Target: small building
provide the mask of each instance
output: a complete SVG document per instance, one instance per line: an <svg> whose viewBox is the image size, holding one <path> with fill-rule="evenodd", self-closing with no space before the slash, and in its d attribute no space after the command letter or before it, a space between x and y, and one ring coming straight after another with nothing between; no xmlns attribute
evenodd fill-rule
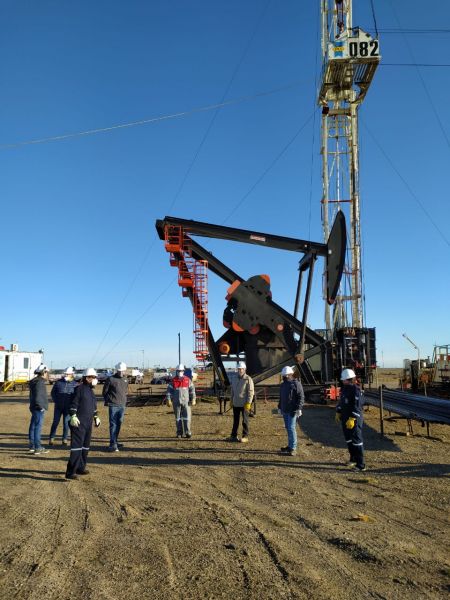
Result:
<svg viewBox="0 0 450 600"><path fill-rule="evenodd" d="M43 362L43 351L41 350L36 352L20 351L17 344L11 344L10 350L6 350L5 348L0 346L0 385L10 382L15 383L23 383L27 382L33 378L35 369Z"/></svg>

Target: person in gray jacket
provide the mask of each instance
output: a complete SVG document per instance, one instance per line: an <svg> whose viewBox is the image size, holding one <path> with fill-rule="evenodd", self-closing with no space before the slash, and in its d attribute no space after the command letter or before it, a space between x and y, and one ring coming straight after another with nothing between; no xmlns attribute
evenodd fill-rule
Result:
<svg viewBox="0 0 450 600"><path fill-rule="evenodd" d="M172 379L168 385L166 395L166 400L169 407L172 403L176 422L176 435L178 439L184 436L189 439L192 437L191 426L191 406L196 405L196 398L195 389L191 379L184 374L185 369L183 364L179 364L176 368L176 376Z"/></svg>
<svg viewBox="0 0 450 600"><path fill-rule="evenodd" d="M249 423L248 418L254 396L254 384L252 378L246 372L246 364L243 362L238 362L238 376L233 379L231 383L231 402L233 409L233 425L231 435L227 441L248 443ZM241 415L242 417L242 429L243 433L242 438L238 438L238 431Z"/></svg>
<svg viewBox="0 0 450 600"><path fill-rule="evenodd" d="M49 453L49 451L42 446L41 441L41 434L45 413L48 409L48 399L46 386L48 378L48 367L44 364L40 364L34 372L36 376L29 382L29 394L31 418L29 429L29 452L36 455Z"/></svg>
<svg viewBox="0 0 450 600"><path fill-rule="evenodd" d="M126 377L126 371L127 367L125 363L120 362L115 366L116 373L105 381L102 394L104 399L104 404L109 407L109 419L110 443L108 451L113 452L117 452L123 445L118 442L119 435L124 418L126 404L128 391L128 381Z"/></svg>

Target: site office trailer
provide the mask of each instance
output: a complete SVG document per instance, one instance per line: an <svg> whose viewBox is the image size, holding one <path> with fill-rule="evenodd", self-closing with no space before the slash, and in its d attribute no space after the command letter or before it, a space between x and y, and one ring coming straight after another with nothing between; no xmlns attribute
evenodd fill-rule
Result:
<svg viewBox="0 0 450 600"><path fill-rule="evenodd" d="M14 351L0 350L0 383L11 381L14 381L19 383L28 381L33 378L35 369L43 362L43 352L30 352Z"/></svg>

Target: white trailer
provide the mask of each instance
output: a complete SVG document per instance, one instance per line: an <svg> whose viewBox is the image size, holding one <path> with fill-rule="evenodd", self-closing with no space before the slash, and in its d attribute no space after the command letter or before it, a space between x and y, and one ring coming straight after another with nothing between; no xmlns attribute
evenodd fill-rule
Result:
<svg viewBox="0 0 450 600"><path fill-rule="evenodd" d="M4 384L9 382L14 383L23 383L27 382L33 378L35 369L43 362L43 351L33 352L19 351L17 345L12 345L10 350L0 350L0 384Z"/></svg>

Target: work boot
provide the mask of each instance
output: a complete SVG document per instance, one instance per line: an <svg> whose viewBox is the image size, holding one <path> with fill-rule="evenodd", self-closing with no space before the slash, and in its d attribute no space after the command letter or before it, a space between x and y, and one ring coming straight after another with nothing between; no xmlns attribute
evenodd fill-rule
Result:
<svg viewBox="0 0 450 600"><path fill-rule="evenodd" d="M246 436L245 436L241 438L240 442L243 443L248 443L249 441L248 437Z"/></svg>
<svg viewBox="0 0 450 600"><path fill-rule="evenodd" d="M287 453L291 451L289 450L291 450L289 446L285 446L287 447L281 447L280 450L281 453Z"/></svg>
<svg viewBox="0 0 450 600"><path fill-rule="evenodd" d="M177 433L176 437L178 438L176 439L181 439L183 437L181 433Z"/></svg>
<svg viewBox="0 0 450 600"><path fill-rule="evenodd" d="M87 475L89 474L89 470L85 469L86 470L81 470L77 471L77 475Z"/></svg>
<svg viewBox="0 0 450 600"><path fill-rule="evenodd" d="M364 466L358 466L356 465L352 470L355 472L364 472L368 469Z"/></svg>
<svg viewBox="0 0 450 600"><path fill-rule="evenodd" d="M77 480L78 478L78 476L74 474L66 474L66 479L73 480Z"/></svg>
<svg viewBox="0 0 450 600"><path fill-rule="evenodd" d="M63 439L62 441L62 445L67 446L69 443L70 442L66 439Z"/></svg>
<svg viewBox="0 0 450 600"><path fill-rule="evenodd" d="M292 456L296 456L297 452L297 450L295 449L291 449L288 451L288 455Z"/></svg>
<svg viewBox="0 0 450 600"><path fill-rule="evenodd" d="M29 448L28 452L31 454L34 454L35 452L35 448Z"/></svg>
<svg viewBox="0 0 450 600"><path fill-rule="evenodd" d="M239 442L239 438L236 436L231 436L225 439L227 440L225 441L230 442Z"/></svg>
<svg viewBox="0 0 450 600"><path fill-rule="evenodd" d="M54 445L55 439L56 438L50 438L49 441L49 445L52 446Z"/></svg>
<svg viewBox="0 0 450 600"><path fill-rule="evenodd" d="M49 450L44 448L45 447L41 447L41 448L35 450L34 454L37 455L45 454L49 453Z"/></svg>
<svg viewBox="0 0 450 600"><path fill-rule="evenodd" d="M190 433L186 433L185 437L188 439L190 439L192 437L192 433L188 432Z"/></svg>
<svg viewBox="0 0 450 600"><path fill-rule="evenodd" d="M351 467L356 467L357 464L356 461L350 460L346 462L345 465Z"/></svg>
<svg viewBox="0 0 450 600"><path fill-rule="evenodd" d="M109 446L108 448L108 452L118 452L119 450L120 449L116 446Z"/></svg>

